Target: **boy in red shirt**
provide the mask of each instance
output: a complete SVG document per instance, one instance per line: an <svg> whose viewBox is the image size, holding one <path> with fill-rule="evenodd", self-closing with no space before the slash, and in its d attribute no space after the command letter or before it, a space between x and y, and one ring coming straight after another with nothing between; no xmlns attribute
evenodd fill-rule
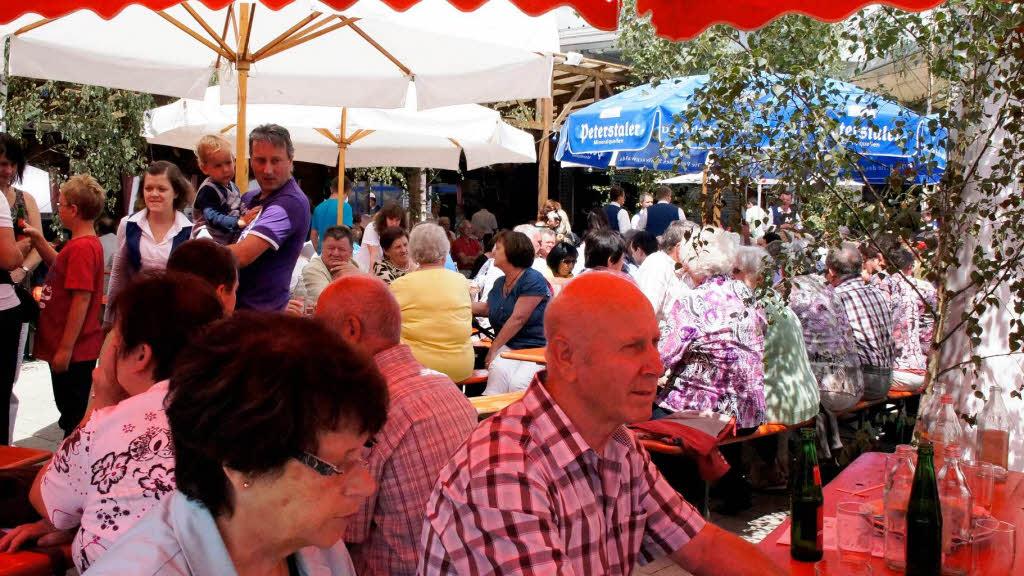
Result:
<svg viewBox="0 0 1024 576"><path fill-rule="evenodd" d="M44 261L50 267L42 294L35 355L49 363L54 397L60 416L58 423L66 437L79 425L87 407L92 380L92 373L104 339L100 319L100 309L103 291L104 256L102 246L95 233L94 222L101 214L105 201L105 192L95 179L88 175L75 175L60 188L58 210L63 225L71 230L71 239L58 254L38 230L26 226L25 232Z"/></svg>

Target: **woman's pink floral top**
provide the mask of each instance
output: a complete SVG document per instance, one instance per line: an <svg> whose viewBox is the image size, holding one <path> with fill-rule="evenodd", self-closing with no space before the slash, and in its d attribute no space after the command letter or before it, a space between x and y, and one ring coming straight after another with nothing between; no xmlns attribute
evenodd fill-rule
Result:
<svg viewBox="0 0 1024 576"><path fill-rule="evenodd" d="M682 295L673 307L668 319L669 328L660 345L661 358L669 372L668 384L659 394L656 402L661 408L674 412L681 410L707 410L722 414L735 416L737 428L757 427L765 422L765 402L763 386L763 364L765 317L748 287L740 281L716 275Z"/></svg>

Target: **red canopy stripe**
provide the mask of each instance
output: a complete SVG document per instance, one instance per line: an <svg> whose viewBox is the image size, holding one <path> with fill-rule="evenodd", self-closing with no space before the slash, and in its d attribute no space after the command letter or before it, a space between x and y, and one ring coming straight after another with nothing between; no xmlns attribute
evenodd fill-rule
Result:
<svg viewBox="0 0 1024 576"><path fill-rule="evenodd" d="M74 11L85 9L92 11L107 19L112 18L129 5L140 5L155 10L163 10L178 4L183 0L20 0L6 1L0 2L0 24L6 24L25 14L35 13L47 18L59 17ZM540 15L562 5L571 6L592 25L605 30L614 30L617 26L619 0L510 0L522 11L530 15ZM470 12L484 4L488 0L447 0L451 5L463 11ZM417 4L420 0L382 0L396 10L403 11ZM191 0L192 3L199 2L212 9L221 9L230 4L232 0ZM338 10L350 8L358 0L322 0L327 4ZM264 5L275 10L289 4L294 0L261 0Z"/></svg>
<svg viewBox="0 0 1024 576"><path fill-rule="evenodd" d="M637 0L637 12L642 15L651 12L651 21L659 36L675 41L695 38L707 28L716 24L726 24L742 30L754 30L785 14L798 13L823 21L836 22L843 20L869 4L882 4L909 11L923 11L941 4L945 0L891 0L884 2L868 0L745 0L712 1L704 0Z"/></svg>
<svg viewBox="0 0 1024 576"><path fill-rule="evenodd" d="M824 21L840 21L866 5L881 3L871 0L637 0L638 14L650 13L658 35L673 40L693 39L710 25L725 24L744 30L753 30L784 14L799 13ZM35 13L48 18L62 16L76 10L89 9L106 18L112 17L129 5L138 4L158 11L179 4L180 0L21 0L0 2L0 24L8 23L24 14ZM522 11L531 15L539 15L563 5L570 6L592 25L603 30L616 29L620 7L620 0L510 0ZM905 10L918 11L929 9L941 4L943 0L890 0L882 3ZM447 0L450 4L463 11L474 11L488 0ZM395 9L403 12L420 0L382 0ZM231 0L194 0L214 10L230 5ZM358 0L323 0L329 5L339 10L351 7ZM273 9L279 9L294 0L262 0L263 4Z"/></svg>

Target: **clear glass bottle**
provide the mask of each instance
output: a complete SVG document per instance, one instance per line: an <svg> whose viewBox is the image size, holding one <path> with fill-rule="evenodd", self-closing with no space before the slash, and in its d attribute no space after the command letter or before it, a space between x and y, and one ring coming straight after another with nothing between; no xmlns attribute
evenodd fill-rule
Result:
<svg viewBox="0 0 1024 576"><path fill-rule="evenodd" d="M915 475L914 448L908 445L898 445L892 457L888 460L884 490L884 508L885 512L884 535L884 558L887 566L892 570L903 573L905 566L905 554L906 514ZM888 466L889 462L895 462L892 466Z"/></svg>
<svg viewBox="0 0 1024 576"><path fill-rule="evenodd" d="M931 427L938 418L941 411L941 397L946 394L946 390L954 384L953 382L948 383L940 380L933 383L930 391L923 396L919 407L917 420L914 433L915 445L923 440L928 441ZM953 376L947 376L947 378L956 378Z"/></svg>
<svg viewBox="0 0 1024 576"><path fill-rule="evenodd" d="M955 448L955 454L959 458L961 454L961 447L963 439L963 431L958 417L953 407L953 397L949 394L943 394L940 401L941 408L936 419L932 424L929 430L929 440L934 446L937 469L942 470L943 462L940 457L944 459L947 447Z"/></svg>
<svg viewBox="0 0 1024 576"><path fill-rule="evenodd" d="M977 420L978 425L977 436L977 459L983 461L991 463L1001 468L997 473L996 480L1002 482L1006 481L1006 471L1008 463L1008 457L1010 422L1009 414L1002 399L1003 389L998 385L991 385L989 393L989 397Z"/></svg>
<svg viewBox="0 0 1024 576"><path fill-rule="evenodd" d="M971 552L972 496L965 477L959 466L959 445L946 445L944 452L944 464L937 477L938 491L942 514L942 574L950 576L964 576L969 572L971 565Z"/></svg>

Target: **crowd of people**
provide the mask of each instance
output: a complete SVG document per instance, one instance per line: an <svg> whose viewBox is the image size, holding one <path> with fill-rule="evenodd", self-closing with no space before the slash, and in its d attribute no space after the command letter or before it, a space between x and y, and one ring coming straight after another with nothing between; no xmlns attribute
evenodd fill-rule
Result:
<svg viewBox="0 0 1024 576"><path fill-rule="evenodd" d="M332 196L314 210L291 174L294 149L286 129L266 124L251 131L248 152L258 187L242 195L230 180L235 173L230 143L218 136L203 137L195 150L206 179L196 192L174 164L154 161L142 178L143 208L120 221L109 258L95 231L106 193L89 175L72 176L60 189L57 213L72 236L58 253L44 237L36 216L14 186L26 162L18 140L0 134L0 176L15 198L0 197L0 264L11 280L0 284L0 385L10 395L31 304L18 297L19 271L38 260L50 267L40 303L35 356L49 363L64 441L27 496L42 518L0 538L0 553L33 540L71 539L76 568L87 573L178 573L309 573L313 566L338 574L629 573L636 564L667 555L695 574L773 572L757 549L705 522L664 478L626 425L691 411L712 411L733 419L739 435L768 422L795 424L819 415L830 448L839 447L834 415L859 401L921 386L931 327L926 309L935 289L913 276L914 254L897 244L842 242L822 259L801 241L799 216L788 198L769 214L762 234L740 234L688 221L666 186L640 199L642 209L631 218L616 187L608 204L592 211L581 239L557 201L547 201L535 221L505 229L484 209L452 225L429 221L410 226L408 214L393 201L378 207L361 236L337 217L349 218L347 178L332 183ZM525 391L522 399L481 424L459 384L475 371L474 339L489 335L485 395ZM503 357L505 351L543 347L547 366ZM785 275L771 255L784 251L804 269ZM104 265L112 266L109 289L104 293Z"/></svg>

